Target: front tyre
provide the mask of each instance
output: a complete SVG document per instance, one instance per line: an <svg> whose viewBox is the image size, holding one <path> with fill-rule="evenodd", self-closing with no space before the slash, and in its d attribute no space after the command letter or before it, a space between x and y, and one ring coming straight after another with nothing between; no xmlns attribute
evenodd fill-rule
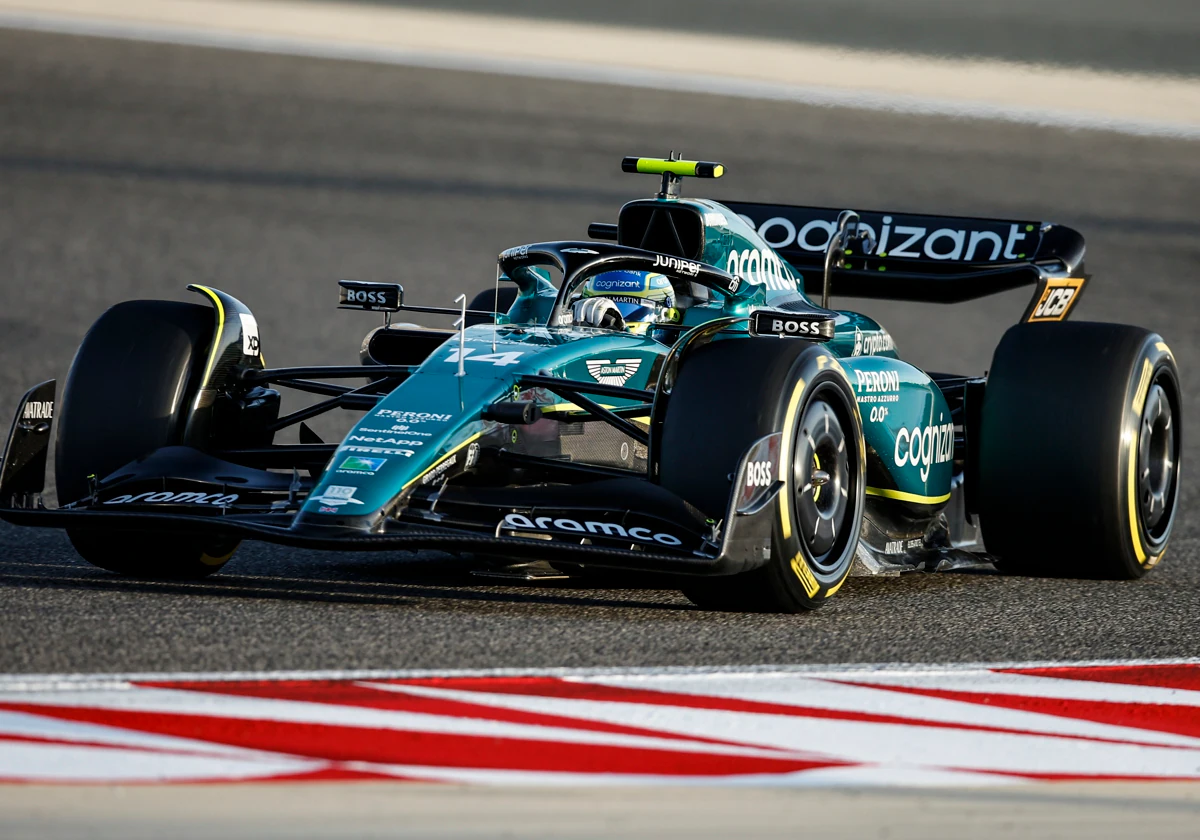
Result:
<svg viewBox="0 0 1200 840"><path fill-rule="evenodd" d="M781 432L779 481L784 485L774 500L771 551L767 564L755 570L727 577L695 578L682 591L695 604L710 609L793 612L818 608L841 587L853 563L862 518L865 483L865 456L860 417L848 382L836 360L825 348L805 342L765 338L714 341L686 355L668 402L661 443L659 482L716 520L724 519L740 460L755 440Z"/></svg>
<svg viewBox="0 0 1200 840"><path fill-rule="evenodd" d="M150 534L137 532L85 531L70 528L67 535L76 551L92 565L126 576L147 579L200 579L219 571L231 557L238 545L237 540L216 540L198 535Z"/></svg>
<svg viewBox="0 0 1200 840"><path fill-rule="evenodd" d="M982 408L976 505L986 548L1003 571L1036 575L1129 579L1141 577L1163 558L1178 508L1181 440L1179 375L1171 352L1161 337L1138 327L1113 324L1071 322L1058 324L1019 325L1008 330L995 353Z"/></svg>
<svg viewBox="0 0 1200 840"><path fill-rule="evenodd" d="M68 373L59 412L55 469L57 493L61 505L86 499L92 479L103 479L126 464L157 449L182 443L189 409L199 390L214 333L214 315L207 307L171 301L129 301L115 305L102 314L83 339ZM237 544L190 534L159 534L68 529L68 536L79 554L91 564L117 573L141 577L190 578L205 576L220 569Z"/></svg>

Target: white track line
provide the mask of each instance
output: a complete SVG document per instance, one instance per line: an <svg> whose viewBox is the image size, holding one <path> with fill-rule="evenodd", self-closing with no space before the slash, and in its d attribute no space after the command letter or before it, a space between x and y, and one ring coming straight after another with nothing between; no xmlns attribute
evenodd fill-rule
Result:
<svg viewBox="0 0 1200 840"><path fill-rule="evenodd" d="M0 0L0 27L260 52L636 87L911 114L995 120L1072 129L1093 129L1140 135L1200 140L1200 83L1190 78L1090 71L999 62L914 57L768 40L339 3L185 0Z"/></svg>
<svg viewBox="0 0 1200 840"><path fill-rule="evenodd" d="M664 676L700 676L721 680L740 675L755 677L801 675L813 677L848 678L879 672L901 673L908 675L983 672L1001 669L1167 665L1200 665L1200 657L1153 659L1042 660L959 663L877 663L722 666L658 666L644 667L433 669L329 669L323 670L196 672L161 672L10 674L0 676L0 691L20 691L130 689L133 682L211 681L354 680L416 679L450 677L504 677L537 676L577 678L619 677L626 681Z"/></svg>
<svg viewBox="0 0 1200 840"><path fill-rule="evenodd" d="M37 744L7 743L0 748L0 779L15 779L25 782L99 782L104 783L185 781L214 779L238 781L323 769L328 762L275 755L269 760L251 760L228 756L212 756L147 752L89 747L54 746L50 747Z"/></svg>

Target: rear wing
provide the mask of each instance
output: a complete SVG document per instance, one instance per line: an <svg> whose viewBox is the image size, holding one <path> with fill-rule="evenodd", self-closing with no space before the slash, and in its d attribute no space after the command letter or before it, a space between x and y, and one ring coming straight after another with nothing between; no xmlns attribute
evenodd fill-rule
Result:
<svg viewBox="0 0 1200 840"><path fill-rule="evenodd" d="M949 217L919 214L859 211L859 229L868 229L877 245L871 255L846 252L844 265L833 272L832 285L835 294L853 297L944 303L961 302L1029 285L1037 287L1022 321L1063 321L1079 297L1088 275L1084 274L1085 241L1080 233L1066 226L1031 221ZM826 250L837 228L839 209L723 201L724 205L747 221L772 248L801 274L807 294L821 294Z"/></svg>

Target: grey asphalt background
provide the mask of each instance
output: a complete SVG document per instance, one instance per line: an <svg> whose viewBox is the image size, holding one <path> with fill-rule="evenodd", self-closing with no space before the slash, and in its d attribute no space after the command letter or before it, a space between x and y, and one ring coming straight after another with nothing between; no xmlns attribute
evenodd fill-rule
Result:
<svg viewBox="0 0 1200 840"><path fill-rule="evenodd" d="M109 304L131 297L185 298L189 281L220 285L255 309L270 364L352 363L372 317L334 310L337 278L402 281L413 303L441 303L490 285L496 252L518 242L582 236L589 220L612 220L621 201L653 191L653 180L619 173L620 156L678 151L727 163L724 181L684 186L717 197L868 208L1043 218L1077 226L1088 235L1093 282L1075 317L1142 324L1162 332L1177 354L1187 397L1184 512L1163 567L1136 583L1051 581L967 573L850 581L825 610L803 616L741 616L698 611L660 581L625 581L633 587L483 585L443 558L312 553L245 544L223 574L200 584L130 582L84 565L59 532L0 528L0 672L690 665L1192 656L1200 649L1200 518L1196 516L1200 354L1196 325L1200 255L1200 156L1189 142L815 108L777 103L16 32L0 33L0 404L11 408L27 386L63 375L85 329ZM862 307L888 324L905 355L922 365L971 372L986 369L994 343L1024 308L1023 294L1011 294L949 309L875 303ZM1030 481L1054 481L1055 464L1035 464Z"/></svg>
<svg viewBox="0 0 1200 840"><path fill-rule="evenodd" d="M856 49L945 56L973 57L1108 70L1200 75L1200 4L1192 0L603 0L368 0L380 4L511 15L613 25L793 40Z"/></svg>

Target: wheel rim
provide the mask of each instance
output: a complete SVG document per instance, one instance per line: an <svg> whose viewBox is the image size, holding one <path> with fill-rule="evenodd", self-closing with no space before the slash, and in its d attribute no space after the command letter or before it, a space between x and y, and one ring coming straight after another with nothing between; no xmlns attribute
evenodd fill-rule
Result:
<svg viewBox="0 0 1200 840"><path fill-rule="evenodd" d="M1143 526L1148 536L1153 540L1160 539L1170 522L1177 474L1176 432L1171 402L1164 388L1156 381L1148 391L1141 418L1137 467L1139 508Z"/></svg>
<svg viewBox="0 0 1200 840"><path fill-rule="evenodd" d="M825 570L831 569L840 558L832 556L841 536L848 526L850 477L850 453L841 423L833 407L823 399L814 399L807 407L798 428L792 471L796 517L801 539L812 562Z"/></svg>

